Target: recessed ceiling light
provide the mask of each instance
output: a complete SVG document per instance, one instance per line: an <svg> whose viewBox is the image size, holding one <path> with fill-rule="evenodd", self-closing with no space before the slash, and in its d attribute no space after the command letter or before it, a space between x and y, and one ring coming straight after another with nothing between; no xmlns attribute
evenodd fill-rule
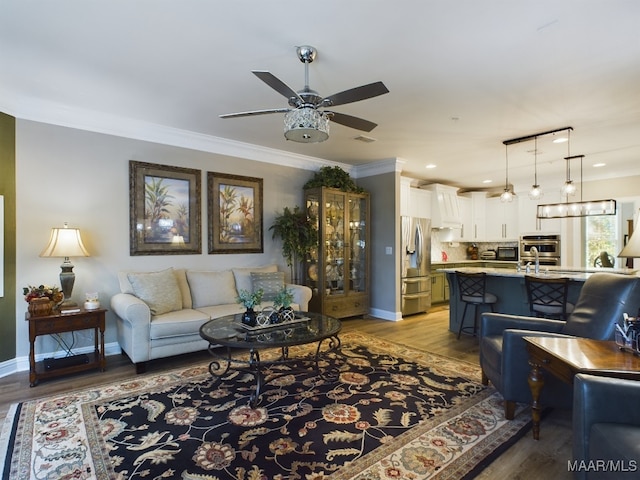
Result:
<svg viewBox="0 0 640 480"><path fill-rule="evenodd" d="M559 144L560 143L564 143L568 141L568 137L559 137L555 139L554 138L553 143Z"/></svg>
<svg viewBox="0 0 640 480"><path fill-rule="evenodd" d="M425 167L425 168L430 169L436 168L438 166L435 164L427 164Z"/></svg>
<svg viewBox="0 0 640 480"><path fill-rule="evenodd" d="M593 167L597 168L606 166L606 163L595 163L597 164L593 164Z"/></svg>
<svg viewBox="0 0 640 480"><path fill-rule="evenodd" d="M490 179L485 179L487 180L483 180L482 183L485 184L492 183L492 180Z"/></svg>

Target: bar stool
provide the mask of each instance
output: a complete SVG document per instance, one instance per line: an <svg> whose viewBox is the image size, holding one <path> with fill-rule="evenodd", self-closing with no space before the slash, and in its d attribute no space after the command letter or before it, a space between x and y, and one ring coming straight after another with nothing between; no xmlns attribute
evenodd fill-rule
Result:
<svg viewBox="0 0 640 480"><path fill-rule="evenodd" d="M478 306L483 305L488 305L493 313L494 305L497 301L497 296L486 291L486 273L482 272L478 273L468 273L457 271L456 275L458 283L459 293L459 300L465 304L457 337L459 339L463 330L471 329L471 327L463 327L467 309L470 304L474 306L474 314L473 335L475 336L477 332L478 318Z"/></svg>
<svg viewBox="0 0 640 480"><path fill-rule="evenodd" d="M525 275L525 282L531 314L538 317L551 318L566 320L568 313L569 315L573 310L575 306L567 301L569 283L569 279L565 277L546 277L529 275Z"/></svg>

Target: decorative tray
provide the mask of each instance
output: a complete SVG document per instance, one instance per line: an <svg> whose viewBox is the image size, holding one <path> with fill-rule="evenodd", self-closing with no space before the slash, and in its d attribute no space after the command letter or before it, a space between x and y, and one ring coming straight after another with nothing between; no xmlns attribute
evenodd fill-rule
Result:
<svg viewBox="0 0 640 480"><path fill-rule="evenodd" d="M292 320L284 321L280 323L272 324L261 325L251 326L240 322L238 325L244 329L250 331L261 331L269 329L284 328L290 325L309 321L311 318L304 316L302 317L296 317Z"/></svg>

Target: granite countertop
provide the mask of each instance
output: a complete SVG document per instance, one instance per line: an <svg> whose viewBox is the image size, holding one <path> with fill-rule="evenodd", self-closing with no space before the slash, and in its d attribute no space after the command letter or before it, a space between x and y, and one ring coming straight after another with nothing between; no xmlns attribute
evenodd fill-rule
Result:
<svg viewBox="0 0 640 480"><path fill-rule="evenodd" d="M556 266L541 266L539 276L550 277L565 277L579 281L584 281L594 273L601 272L617 273L628 275L638 275L638 270L623 268L583 268ZM523 278L527 273L524 268L519 273L516 269L502 268L478 267L460 267L456 268L437 268L437 271L448 273L454 273L457 271L473 273L478 273L483 272L489 275L494 276ZM530 275L535 275L532 267Z"/></svg>

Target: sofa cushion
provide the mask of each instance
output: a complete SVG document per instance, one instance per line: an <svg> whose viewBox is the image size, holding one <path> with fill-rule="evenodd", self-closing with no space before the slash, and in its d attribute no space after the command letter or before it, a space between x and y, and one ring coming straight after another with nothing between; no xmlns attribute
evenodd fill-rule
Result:
<svg viewBox="0 0 640 480"><path fill-rule="evenodd" d="M253 286L251 278L251 272L277 272L278 270L277 265L273 264L260 267L250 267L236 268L232 269L235 280L236 287L237 291L244 290L251 292L253 291Z"/></svg>
<svg viewBox="0 0 640 480"><path fill-rule="evenodd" d="M192 308L192 303L190 289L186 277L186 270L182 268L178 270L174 268L173 272L174 272L182 296L183 308ZM135 295L132 285L128 278L128 273L144 273L146 272L121 271L118 274L119 285L121 293L125 293Z"/></svg>
<svg viewBox="0 0 640 480"><path fill-rule="evenodd" d="M236 303L237 293L233 274L230 270L218 271L193 271L189 270L186 274L191 292L193 308L224 304L232 304Z"/></svg>
<svg viewBox="0 0 640 480"><path fill-rule="evenodd" d="M149 307L152 315L154 316L182 309L182 299L180 290L174 273L172 267L168 269L156 272L136 273L129 273L127 276L133 290L133 294L146 303Z"/></svg>
<svg viewBox="0 0 640 480"><path fill-rule="evenodd" d="M206 313L192 309L182 309L180 310L153 317L150 326L150 339L154 340L158 339L185 336L199 334L199 330L202 325L211 319Z"/></svg>
<svg viewBox="0 0 640 480"><path fill-rule="evenodd" d="M254 292L260 289L264 290L262 300L265 301L272 301L278 292L279 293L284 287L284 272L251 272L252 286Z"/></svg>

